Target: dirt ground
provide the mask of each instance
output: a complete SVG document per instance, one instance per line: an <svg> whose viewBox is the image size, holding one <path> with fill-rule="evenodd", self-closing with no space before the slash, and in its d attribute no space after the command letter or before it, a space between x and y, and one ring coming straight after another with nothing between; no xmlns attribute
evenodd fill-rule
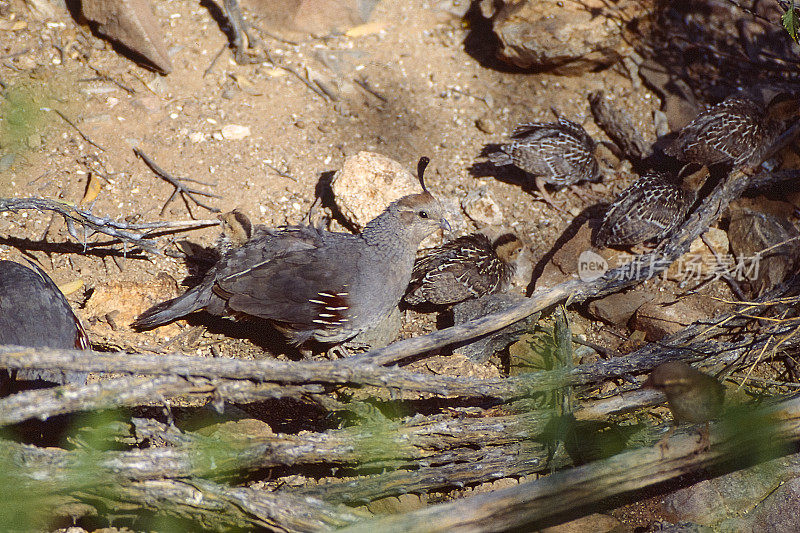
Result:
<svg viewBox="0 0 800 533"><path fill-rule="evenodd" d="M451 3L419 0L379 2L363 32L355 36L305 37L292 44L262 35L269 55L252 64L238 65L227 48L215 62L214 58L229 43L212 4L195 0L152 0L153 9L171 56L174 70L166 77L141 67L63 10L48 20L29 11L21 0L0 0L0 81L11 97L0 103L0 197L43 197L79 204L98 215L131 222L180 221L194 219L216 221L216 213L176 198L161 212L174 187L155 175L133 151L138 147L169 174L202 182L187 184L220 197L199 200L223 211L241 207L257 224L276 225L301 222L311 206L320 177L341 167L345 158L364 150L391 156L413 172L420 155L432 158L427 177L429 189L452 207L451 217L460 233L479 229L460 209L461 200L481 187L487 189L502 209L503 225L514 230L529 245L534 262L543 257L577 215L592 204L610 201L636 177L628 171L609 172L602 183L582 185L583 196L568 188L553 194L565 206L562 213L541 201L529 188L474 171L484 146L503 141L518 122L552 121L556 113L581 124L597 140L608 139L592 120L587 95L600 88L628 113L647 141L655 139L653 112L659 108L659 98L620 66L572 77L516 71L483 54L480 32L444 8ZM61 286L79 281L67 296L86 325L95 348L164 352L172 351L251 358L296 356L278 334L220 320L190 320L139 334L127 327L133 317L147 307L177 294L193 267L175 255L181 241L212 248L220 230L215 226L163 236L157 241L166 254L124 253L122 246L101 235L89 236L87 248L71 235L60 217L29 211L0 214L0 259L34 258ZM630 333L571 312L573 330L616 350ZM313 72L338 89L336 102L320 96L289 71L275 67L271 57L301 73ZM432 317L407 313L402 335L418 334L435 327ZM721 281L704 289L706 296L731 297ZM227 138L231 125L249 127L249 135L239 139ZM676 285L650 280L652 291L673 291ZM258 13L245 9L245 16L259 26Z"/></svg>
<svg viewBox="0 0 800 533"><path fill-rule="evenodd" d="M152 2L171 56L175 71L165 77L142 68L62 11L52 20L41 20L17 2L1 2L0 80L14 91L25 124L14 129L2 149L7 168L0 173L0 196L57 198L79 204L92 177L103 187L89 206L94 214L137 222L189 220L186 204L176 198L161 215L160 210L174 189L146 166L132 151L137 146L172 176L196 179L208 185L190 184L221 197L200 199L224 211L240 206L254 221L270 225L300 222L313 201L320 175L340 168L345 157L366 149L389 156L413 171L420 155L432 158L428 179L431 190L454 207L451 217L462 232L476 228L459 210L460 201L471 191L485 186L501 207L504 223L530 244L534 259L544 253L577 213L592 202L610 200L632 177L614 173L608 181L586 187L597 199L583 200L568 189L557 194L557 200L566 202L564 214L539 201L526 187L470 172L484 146L502 141L518 122L554 119L553 111L582 124L597 139L604 137L591 119L587 94L601 88L623 104L647 139L654 137L652 114L657 99L641 85L634 89L626 70L614 68L575 77L520 73L483 66L490 58L467 54L464 43L474 30L435 2L379 2L364 36L310 38L291 44L264 38L268 53L300 72L320 72L331 82L345 86L334 103L311 91L299 78L265 60L251 65L238 65L227 49L213 66L213 59L228 41L211 9L197 1ZM180 282L188 275L183 260L148 254L129 257L92 245L84 255L60 219L33 212L3 213L0 222L0 259L19 259L22 252L36 259L59 284L81 280L84 287L69 296L81 308L93 292L114 282L143 287L163 272ZM163 284L150 288L162 294L132 296L124 291L111 299L119 309L107 306L83 316L103 339L110 334L104 315L118 310L116 341L122 347L160 344L175 328L137 335L127 330L125 320L165 296ZM219 231L215 226L167 237L211 247ZM226 140L220 133L228 125L246 126L251 135L239 140ZM337 58L338 73L317 60L323 53ZM215 214L192 204L194 218L215 220ZM72 127L48 108L59 110L81 130ZM379 97L351 81L363 80ZM258 13L244 11L258 25ZM89 243L109 239L94 236Z"/></svg>

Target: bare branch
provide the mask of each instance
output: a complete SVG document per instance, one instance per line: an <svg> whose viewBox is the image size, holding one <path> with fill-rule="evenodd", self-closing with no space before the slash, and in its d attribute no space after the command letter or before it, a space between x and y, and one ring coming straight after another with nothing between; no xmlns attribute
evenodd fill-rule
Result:
<svg viewBox="0 0 800 533"><path fill-rule="evenodd" d="M221 198L221 196L196 189L187 187L180 182L183 181L192 181L202 183L188 178L177 178L172 176L162 169L148 156L140 148L134 148L134 153L142 159L155 174L175 187L175 189L172 194L162 207L161 214L163 214L167 206L179 194L186 204L189 215L193 217L188 202L190 201L199 206L212 212L219 213L220 209L206 205L196 198L196 195L214 198Z"/></svg>
<svg viewBox="0 0 800 533"><path fill-rule="evenodd" d="M192 229L220 224L218 220L205 220L170 222L157 222L141 224L136 224L113 220L108 217L98 216L67 203L49 199L39 198L0 198L0 212L7 211L15 211L23 209L31 209L39 211L52 211L58 213L70 224L76 222L96 232L102 233L121 240L133 243L150 253L159 254L161 253L147 240L153 230L181 228ZM88 244L84 242L84 247Z"/></svg>

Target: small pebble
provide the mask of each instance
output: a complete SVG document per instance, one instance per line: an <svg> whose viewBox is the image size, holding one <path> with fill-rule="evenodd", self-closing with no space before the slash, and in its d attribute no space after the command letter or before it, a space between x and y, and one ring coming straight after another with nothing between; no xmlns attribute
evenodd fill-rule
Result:
<svg viewBox="0 0 800 533"><path fill-rule="evenodd" d="M205 134L201 132L193 132L188 135L189 140L193 143L199 143L204 141L205 139Z"/></svg>
<svg viewBox="0 0 800 533"><path fill-rule="evenodd" d="M494 122L490 119L485 117L480 117L476 122L476 127L482 132L488 134L492 134L496 132L496 126Z"/></svg>
<svg viewBox="0 0 800 533"><path fill-rule="evenodd" d="M240 140L250 136L251 132L249 127L235 124L231 124L224 126L221 130L221 134L224 139L229 140Z"/></svg>
<svg viewBox="0 0 800 533"><path fill-rule="evenodd" d="M11 153L0 157L0 172L3 172L11 168L14 163L15 159L15 154Z"/></svg>

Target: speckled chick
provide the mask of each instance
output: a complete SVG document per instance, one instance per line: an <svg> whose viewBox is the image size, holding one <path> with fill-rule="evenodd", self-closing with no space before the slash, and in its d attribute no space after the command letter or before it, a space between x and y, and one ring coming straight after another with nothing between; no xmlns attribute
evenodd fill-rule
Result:
<svg viewBox="0 0 800 533"><path fill-rule="evenodd" d="M243 244L228 251L198 285L177 298L157 305L143 313L132 325L140 329L155 327L200 309L219 315L231 314L248 315L269 320L293 342L300 344L312 338L324 343L337 344L353 337L391 314L401 299L409 281L417 249L422 240L439 228L447 225L440 202L427 192L404 197L394 202L380 215L371 221L360 235L329 232L306 226L296 226L260 231Z"/></svg>
<svg viewBox="0 0 800 533"><path fill-rule="evenodd" d="M433 249L423 257L416 261L407 293L403 299L412 306L427 303L438 305L446 305L503 291L508 287L514 275L517 261L523 249L523 244L516 236L510 233L503 234L493 241L481 233L474 233L453 240Z"/></svg>
<svg viewBox="0 0 800 533"><path fill-rule="evenodd" d="M600 181L600 176L598 164L595 154L597 146L595 142L582 126L560 117L557 122L547 123L526 123L518 125L512 132L511 142L501 145L500 151L488 155L490 161L497 166L512 164L535 177L537 187L548 202L553 204L544 188L545 183L562 187L582 181Z"/></svg>
<svg viewBox="0 0 800 533"><path fill-rule="evenodd" d="M770 147L784 131L788 121L796 119L800 111L800 99L784 94L777 95L765 105L757 99L736 93L701 113L682 129L676 138L666 149L666 153L684 162L692 162L709 166L717 164L731 164L735 167L751 167L761 163Z"/></svg>
<svg viewBox="0 0 800 533"><path fill-rule="evenodd" d="M237 208L231 211L222 214L218 216L221 223L221 232L217 240L216 247L221 256L224 255L234 248L242 246L252 237L253 231L253 226L249 218L244 212Z"/></svg>
<svg viewBox="0 0 800 533"><path fill-rule="evenodd" d="M611 246L631 246L651 241L659 241L668 235L684 220L689 209L696 200L697 193L708 175L708 170L704 167L698 171L685 177L681 184L675 183L680 179L668 173L651 171L645 174L621 193L607 211L602 222L595 235L593 244L599 248Z"/></svg>
<svg viewBox="0 0 800 533"><path fill-rule="evenodd" d="M707 422L720 414L724 403L725 390L722 384L715 378L697 370L682 362L674 361L660 365L653 370L642 386L662 391L667 397L669 407L676 425L685 423L696 424Z"/></svg>
<svg viewBox="0 0 800 533"><path fill-rule="evenodd" d="M79 320L63 295L51 278L41 269L32 263L27 267L12 261L0 261L0 344L67 349L89 349L89 339ZM18 379L33 380L37 379L57 383L72 383L81 384L85 382L87 373L43 370L20 370L17 374Z"/></svg>

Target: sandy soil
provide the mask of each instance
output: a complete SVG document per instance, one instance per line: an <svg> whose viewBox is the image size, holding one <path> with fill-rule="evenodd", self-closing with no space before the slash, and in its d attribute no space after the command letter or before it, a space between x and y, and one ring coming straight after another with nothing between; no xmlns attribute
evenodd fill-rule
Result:
<svg viewBox="0 0 800 533"><path fill-rule="evenodd" d="M485 144L500 142L517 122L553 119L553 110L584 125L595 138L604 138L591 119L586 95L602 87L631 113L646 136L653 137L652 112L657 101L645 87L634 88L624 70L611 69L576 77L518 73L481 65L492 60L465 52L464 40L474 38L468 25L430 1L380 2L370 19L380 29L359 37L308 38L294 45L264 38L270 56L304 74L308 68L331 85L342 87L335 103L312 92L300 79L267 61L238 66L227 49L207 73L214 57L228 42L209 9L196 1L155 1L152 5L170 51L175 71L165 77L141 68L63 12L53 20L41 20L15 2L2 4L3 35L0 47L0 79L12 90L23 123L6 136L2 150L10 167L0 173L0 196L38 196L80 203L92 178L103 186L90 208L96 214L133 221L189 220L186 204L177 199L160 212L173 187L153 174L132 151L137 146L173 176L191 178L209 185L193 185L221 197L206 202L224 211L240 206L257 222L273 225L299 222L310 207L321 174L340 168L345 157L365 149L385 154L413 170L420 155L432 157L428 178L431 190L453 205L462 232L476 227L460 212L459 203L471 191L485 186L502 208L504 222L530 243L534 258L541 255L588 202L567 189L556 195L568 211L563 215L540 201L527 189L471 170ZM110 334L105 314L116 311L117 345L158 345L177 328L137 335L127 331L125 319L168 294L163 284L151 288L157 294L133 296L126 291L135 284L146 294L149 281L164 273L181 282L188 272L182 260L152 255L125 257L104 247L90 247L85 255L60 220L36 212L4 213L0 219L0 258L18 258L22 252L36 258L59 284L82 279L84 288L69 295L77 306L90 301L83 317L101 338ZM630 175L614 174L604 183L586 187L600 201L610 199L631 179ZM90 296L113 281L124 285L113 306L92 307ZM213 227L170 236L162 242L186 240L210 247L219 230ZM228 125L246 126L251 135L237 141L224 138L220 132ZM194 218L215 219L215 214L192 204ZM80 130L73 128L48 108L61 110ZM380 97L363 90L353 79L365 81ZM334 57L328 68L317 58ZM89 243L108 239L94 236ZM258 24L257 14L246 12Z"/></svg>

